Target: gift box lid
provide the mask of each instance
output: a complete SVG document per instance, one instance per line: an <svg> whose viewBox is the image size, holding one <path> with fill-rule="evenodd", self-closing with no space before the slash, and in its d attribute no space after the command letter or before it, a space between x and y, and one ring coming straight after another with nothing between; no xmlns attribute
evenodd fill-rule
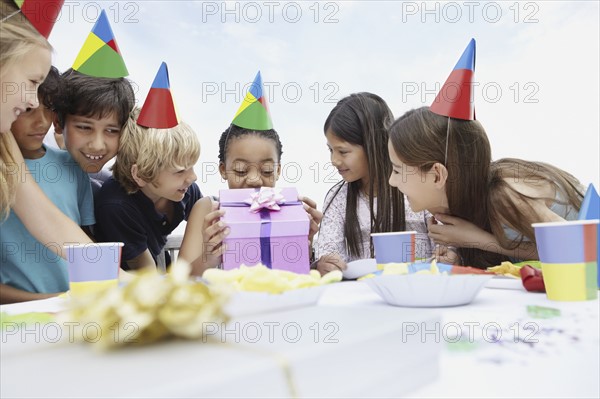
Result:
<svg viewBox="0 0 600 399"><path fill-rule="evenodd" d="M257 193L259 189L250 189L234 189L220 190L220 208L227 210L222 220L231 227L231 231L227 238L228 239L261 237L261 224L270 222L270 237L308 236L309 228L309 217L298 198L298 191L294 188L280 188L280 194L285 198L285 202L280 206L281 211L250 212L250 205L245 202L250 199L252 194ZM268 218L264 217L268 212Z"/></svg>

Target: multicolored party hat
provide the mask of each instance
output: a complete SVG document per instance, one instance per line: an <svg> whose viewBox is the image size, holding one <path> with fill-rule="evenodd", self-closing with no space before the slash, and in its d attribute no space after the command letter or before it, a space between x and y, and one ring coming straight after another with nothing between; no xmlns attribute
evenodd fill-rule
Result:
<svg viewBox="0 0 600 399"><path fill-rule="evenodd" d="M581 205L579 213L579 220L600 219L600 197L593 184L590 184L587 190Z"/></svg>
<svg viewBox="0 0 600 399"><path fill-rule="evenodd" d="M232 124L242 128L254 130L267 130L274 129L268 107L268 102L264 91L262 79L260 71L259 70L253 82L240 107L234 117Z"/></svg>
<svg viewBox="0 0 600 399"><path fill-rule="evenodd" d="M174 127L179 124L179 117L172 95L170 88L170 84L167 66L165 62L162 62L150 89L137 120L138 125L150 128L165 129Z"/></svg>
<svg viewBox="0 0 600 399"><path fill-rule="evenodd" d="M14 3L19 7L20 11L29 21L39 33L47 39L51 32L57 19L65 0L14 0Z"/></svg>
<svg viewBox="0 0 600 399"><path fill-rule="evenodd" d="M75 70L83 74L96 77L109 78L122 78L129 74L124 62L123 58L117 45L114 34L110 26L106 13L103 9L100 15L79 53L72 67Z"/></svg>
<svg viewBox="0 0 600 399"><path fill-rule="evenodd" d="M600 197L593 184L590 184L587 190L581 205L578 217L579 220L587 220L600 219ZM600 224L597 228L597 243L596 241L597 252L600 248ZM597 285L600 289L600 264L598 264L598 270Z"/></svg>
<svg viewBox="0 0 600 399"><path fill-rule="evenodd" d="M440 115L463 120L475 120L475 113L473 99L473 81L475 68L476 46L475 38L471 40L467 47L430 107L431 111Z"/></svg>

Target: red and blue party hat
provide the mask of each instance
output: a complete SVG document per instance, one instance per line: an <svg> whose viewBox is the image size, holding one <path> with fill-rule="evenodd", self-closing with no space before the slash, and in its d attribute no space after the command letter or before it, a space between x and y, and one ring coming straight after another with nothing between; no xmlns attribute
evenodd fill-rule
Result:
<svg viewBox="0 0 600 399"><path fill-rule="evenodd" d="M253 82L240 107L234 117L232 124L242 128L253 130L271 130L273 126L264 89L260 71L259 70Z"/></svg>
<svg viewBox="0 0 600 399"><path fill-rule="evenodd" d="M64 0L13 0L20 10L20 11L41 35L48 39L61 10Z"/></svg>
<svg viewBox="0 0 600 399"><path fill-rule="evenodd" d="M168 70L166 63L162 62L150 89L137 120L138 125L150 128L165 129L174 127L179 124L179 117L170 88L170 84Z"/></svg>
<svg viewBox="0 0 600 399"><path fill-rule="evenodd" d="M475 113L473 99L474 90L473 81L475 68L476 48L475 38L471 40L467 47L430 107L431 111L440 115L463 120L475 120Z"/></svg>
<svg viewBox="0 0 600 399"><path fill-rule="evenodd" d="M110 78L122 78L129 74L119 49L113 32L110 26L106 12L102 10L99 17L81 49L72 67L75 70L83 74L95 77Z"/></svg>

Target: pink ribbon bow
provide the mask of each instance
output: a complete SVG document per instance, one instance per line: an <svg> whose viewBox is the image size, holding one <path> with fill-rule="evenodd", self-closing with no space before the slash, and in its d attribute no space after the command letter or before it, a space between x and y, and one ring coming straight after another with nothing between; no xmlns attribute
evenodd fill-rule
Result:
<svg viewBox="0 0 600 399"><path fill-rule="evenodd" d="M285 197L281 194L281 190L276 188L266 187L261 187L259 192L251 194L250 198L245 200L244 202L250 205L250 212L256 213L263 209L268 209L274 211L278 211L281 209L279 205L285 203Z"/></svg>

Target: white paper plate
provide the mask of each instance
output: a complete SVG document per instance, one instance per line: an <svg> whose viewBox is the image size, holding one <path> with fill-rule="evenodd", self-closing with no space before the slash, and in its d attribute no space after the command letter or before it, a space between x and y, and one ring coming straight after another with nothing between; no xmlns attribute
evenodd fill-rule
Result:
<svg viewBox="0 0 600 399"><path fill-rule="evenodd" d="M347 269L343 271L343 277L347 279L356 279L366 275L373 272L377 271L377 267L376 260L371 258L372 259L363 259L352 261L347 263Z"/></svg>
<svg viewBox="0 0 600 399"><path fill-rule="evenodd" d="M526 291L522 283L521 279L503 276L494 276L491 280L486 283L486 288L501 289L506 289L521 290Z"/></svg>
<svg viewBox="0 0 600 399"><path fill-rule="evenodd" d="M388 303L395 306L416 307L443 307L463 305L470 303L485 285L494 276L490 275L464 274L460 275L441 275L410 274L406 275L383 275L364 280L364 282Z"/></svg>
<svg viewBox="0 0 600 399"><path fill-rule="evenodd" d="M225 312L232 317L236 317L282 310L316 305L326 286L317 286L313 287L303 288L292 290L279 294L274 294L259 292L242 291L236 292L225 306Z"/></svg>

